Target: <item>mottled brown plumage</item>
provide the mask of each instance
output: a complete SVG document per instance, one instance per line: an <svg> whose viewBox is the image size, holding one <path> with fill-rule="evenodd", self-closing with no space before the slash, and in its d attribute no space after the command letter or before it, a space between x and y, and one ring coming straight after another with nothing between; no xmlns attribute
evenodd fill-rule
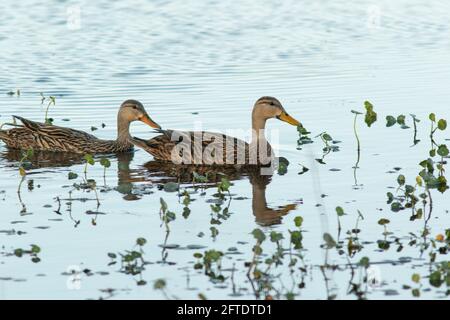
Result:
<svg viewBox="0 0 450 320"><path fill-rule="evenodd" d="M200 131L157 130L161 135L149 140L145 140L134 137L130 140L133 144L145 150L152 155L158 160L169 161L178 164L194 164L213 165L242 164L247 165L252 164L257 165L270 163L274 156L270 144L266 141L264 133L266 121L271 118L276 118L296 126L300 125L299 122L287 114L280 102L276 98L270 97L262 97L256 101L252 114L252 142L249 144L242 140L219 133Z"/></svg>
<svg viewBox="0 0 450 320"><path fill-rule="evenodd" d="M57 152L65 152L86 154L127 152L133 149L133 145L130 141L129 126L132 121L141 121L149 125L154 128L160 128L148 115L143 106L139 101L133 100L126 100L121 106L118 113L117 122L118 135L116 140L103 140L83 131L32 121L18 116L13 116L22 122L22 126L6 130L0 130L0 139L4 141L9 148L18 149L30 149Z"/></svg>

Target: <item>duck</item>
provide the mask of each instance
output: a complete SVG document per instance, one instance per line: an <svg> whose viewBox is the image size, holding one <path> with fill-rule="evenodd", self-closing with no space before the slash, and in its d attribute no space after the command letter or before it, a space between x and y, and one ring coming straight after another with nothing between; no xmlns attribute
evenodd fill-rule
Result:
<svg viewBox="0 0 450 320"><path fill-rule="evenodd" d="M152 120L146 111L142 103L136 100L130 99L124 101L120 106L117 117L117 136L116 140L108 140L100 139L89 133L75 129L37 122L18 116L12 116L23 124L17 127L6 130L0 130L0 139L6 144L8 148L17 149L32 149L38 151L65 152L79 154L102 154L112 153L129 152L133 150L134 146L129 140L131 137L129 130L131 122L140 121L155 129L161 128L157 123Z"/></svg>
<svg viewBox="0 0 450 320"><path fill-rule="evenodd" d="M217 165L221 166L228 165L270 165L275 158L270 145L265 138L265 128L267 120L275 118L297 127L302 125L300 122L288 114L278 99L270 96L263 96L256 101L253 107L252 116L252 139L250 143L244 141L236 138L219 133L204 131L184 131L164 129L157 129L154 131L161 134L149 140L142 139L138 137L131 137L130 142L136 146L143 149L154 157L155 160L166 161L170 161L176 164Z"/></svg>

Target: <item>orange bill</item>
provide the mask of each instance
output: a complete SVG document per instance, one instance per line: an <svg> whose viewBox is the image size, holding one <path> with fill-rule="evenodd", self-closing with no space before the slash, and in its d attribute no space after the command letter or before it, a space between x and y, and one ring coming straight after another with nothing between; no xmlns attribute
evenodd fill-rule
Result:
<svg viewBox="0 0 450 320"><path fill-rule="evenodd" d="M283 111L278 117L278 119L288 123L295 126L300 126L301 124L301 123L289 115L285 112Z"/></svg>
<svg viewBox="0 0 450 320"><path fill-rule="evenodd" d="M161 129L161 126L159 125L151 119L148 115L143 115L139 120L145 123L153 128L160 129Z"/></svg>

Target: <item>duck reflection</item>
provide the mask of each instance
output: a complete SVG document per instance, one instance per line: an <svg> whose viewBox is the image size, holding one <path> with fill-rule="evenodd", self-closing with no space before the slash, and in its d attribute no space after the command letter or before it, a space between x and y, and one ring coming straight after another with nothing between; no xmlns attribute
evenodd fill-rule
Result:
<svg viewBox="0 0 450 320"><path fill-rule="evenodd" d="M111 155L110 159L117 159L117 186L113 189L123 195L123 199L129 201L141 199L142 188L148 186L148 181L152 184L162 184L170 181L185 184L193 183L194 173L200 175L208 177L208 182L202 184L202 188L216 187L216 183L221 181L222 176L226 176L230 182L247 178L252 186L252 210L256 222L264 227L281 223L283 217L296 208L296 203L287 204L280 207L272 208L267 205L266 190L272 179L272 175L262 175L259 166L212 166L190 165L175 165L171 163L160 161L150 161L137 168L132 168L130 164L135 154L131 152ZM77 154L45 152L35 152L27 164L28 169L63 168L85 163L84 157ZM0 158L5 159L4 166L16 168L22 156L22 150L6 149L0 153Z"/></svg>
<svg viewBox="0 0 450 320"><path fill-rule="evenodd" d="M262 175L259 166L217 166L185 165L175 165L167 162L157 161L150 161L143 166L147 171L147 177L150 179L156 179L162 183L173 181L180 183L193 183L193 179L194 173L208 177L208 183L201 185L206 188L211 187L216 187L216 183L220 181L224 175L231 181L247 178L252 186L252 208L253 214L257 223L263 226L268 226L282 223L282 217L286 215L291 211L296 209L297 204L294 203L275 208L268 207L266 197L266 190L272 179L272 175Z"/></svg>

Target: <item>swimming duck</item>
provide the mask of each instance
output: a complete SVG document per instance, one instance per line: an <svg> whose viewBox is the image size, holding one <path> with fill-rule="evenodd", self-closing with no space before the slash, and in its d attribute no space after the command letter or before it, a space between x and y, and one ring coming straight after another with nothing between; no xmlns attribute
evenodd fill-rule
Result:
<svg viewBox="0 0 450 320"><path fill-rule="evenodd" d="M15 149L29 149L45 151L78 153L81 154L114 153L132 151L133 145L129 140L131 137L129 130L130 123L134 121L141 121L154 128L158 129L161 127L151 119L147 113L142 103L136 100L126 100L121 105L118 112L117 121L117 128L118 134L116 140L104 140L82 131L69 128L56 126L33 121L17 116L12 116L21 121L23 125L18 127L7 130L0 130L0 140L4 141L8 147Z"/></svg>
<svg viewBox="0 0 450 320"><path fill-rule="evenodd" d="M301 126L300 122L295 119L288 114L280 102L275 97L264 96L257 100L253 107L252 116L252 140L250 144L242 140L219 133L200 131L187 131L167 130L157 129L156 132L163 133L149 140L142 139L135 137L130 138L131 143L143 149L152 155L156 160L171 161L176 164L226 165L228 164L233 165L239 164L248 165L262 165L270 164L274 157L270 145L267 141L264 132L267 119L276 118L295 126Z"/></svg>

